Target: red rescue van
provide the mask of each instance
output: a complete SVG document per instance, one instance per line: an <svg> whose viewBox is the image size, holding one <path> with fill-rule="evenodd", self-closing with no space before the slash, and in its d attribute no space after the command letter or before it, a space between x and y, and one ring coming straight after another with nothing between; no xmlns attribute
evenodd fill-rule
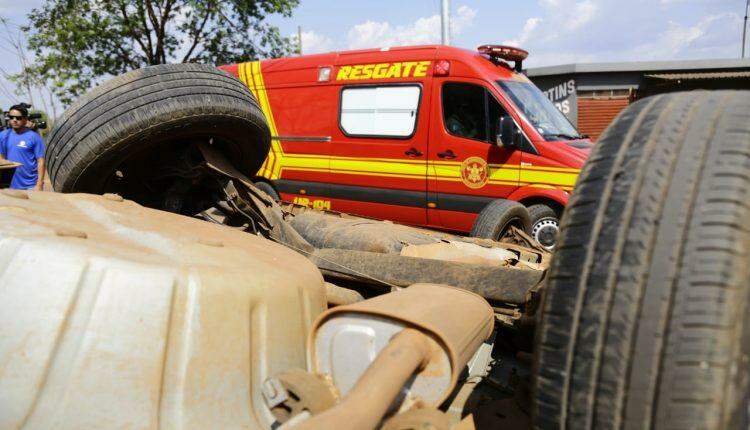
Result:
<svg viewBox="0 0 750 430"><path fill-rule="evenodd" d="M553 247L558 219L591 145L520 71L526 51L488 44L474 51L445 46L423 46L362 50L250 62L220 67L240 78L255 93L273 134L272 151L256 177L263 188L285 200L315 207L457 232L470 232L477 222L492 223L488 217L499 216L491 202L510 200L525 204L532 218L532 233L544 246Z"/></svg>

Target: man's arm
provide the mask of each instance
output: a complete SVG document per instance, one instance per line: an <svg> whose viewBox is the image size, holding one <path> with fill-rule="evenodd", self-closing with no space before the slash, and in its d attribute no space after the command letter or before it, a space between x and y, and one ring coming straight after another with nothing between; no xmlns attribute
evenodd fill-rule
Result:
<svg viewBox="0 0 750 430"><path fill-rule="evenodd" d="M35 190L43 190L43 187L45 175L45 167L44 158L39 158L37 159L38 167L38 179L35 188Z"/></svg>
<svg viewBox="0 0 750 430"><path fill-rule="evenodd" d="M8 140L7 133L10 131L7 129L0 132L0 160L5 160L7 155L6 141Z"/></svg>
<svg viewBox="0 0 750 430"><path fill-rule="evenodd" d="M43 190L43 185L45 174L45 166L44 159L45 147L44 142L42 138L39 134L36 134L35 138L34 154L37 159L37 169L38 177L36 185L34 190Z"/></svg>

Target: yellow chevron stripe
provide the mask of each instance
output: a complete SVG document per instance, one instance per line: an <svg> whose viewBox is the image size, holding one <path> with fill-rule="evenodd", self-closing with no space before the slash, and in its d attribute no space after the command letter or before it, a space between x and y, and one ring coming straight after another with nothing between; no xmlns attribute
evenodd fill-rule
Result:
<svg viewBox="0 0 750 430"><path fill-rule="evenodd" d="M259 96L259 100L261 108L267 119L270 131L272 136L278 135L277 129L261 71L261 65L259 61L250 63L250 69L253 79L255 87ZM266 168L265 175L271 179L278 179L281 168L281 151L280 142L272 140L271 145L271 149L269 152L269 162Z"/></svg>
<svg viewBox="0 0 750 430"><path fill-rule="evenodd" d="M261 71L261 65L259 61L241 63L238 67L239 77L248 87L256 98L268 124L272 136L278 135L277 129ZM281 164L283 157L281 147L278 141L272 139L270 151L258 174L271 179L278 179L281 168Z"/></svg>
<svg viewBox="0 0 750 430"><path fill-rule="evenodd" d="M250 90L253 94L265 116L268 124L267 113L263 111L262 106L260 102L260 96L256 87L254 79L250 72L250 63L240 63L238 66L238 74L240 79ZM259 175L264 176L267 170L269 163L271 159L271 154L269 154L264 161L264 162L258 172Z"/></svg>

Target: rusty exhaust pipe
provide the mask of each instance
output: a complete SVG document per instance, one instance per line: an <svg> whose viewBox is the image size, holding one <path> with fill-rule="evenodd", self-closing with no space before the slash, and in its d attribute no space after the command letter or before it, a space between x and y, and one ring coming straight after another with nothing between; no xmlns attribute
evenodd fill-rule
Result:
<svg viewBox="0 0 750 430"><path fill-rule="evenodd" d="M494 320L492 308L480 296L458 288L428 284L415 284L406 289L349 305L335 307L322 314L314 324L308 345L313 373L327 374L343 398L337 405L298 424L292 428L306 430L340 428L375 429L386 416L407 410L417 402L436 407L452 392L460 373L479 347L492 333Z"/></svg>
<svg viewBox="0 0 750 430"><path fill-rule="evenodd" d="M334 407L305 421L294 427L294 430L308 430L350 428L355 429L376 429L394 400L414 373L424 367L429 361L431 348L427 337L416 329L405 329L394 337L371 364L343 400Z"/></svg>

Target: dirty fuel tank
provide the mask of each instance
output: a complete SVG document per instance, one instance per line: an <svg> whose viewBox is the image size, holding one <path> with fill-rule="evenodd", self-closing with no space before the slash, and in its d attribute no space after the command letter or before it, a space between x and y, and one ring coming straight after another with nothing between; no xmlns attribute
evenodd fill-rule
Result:
<svg viewBox="0 0 750 430"><path fill-rule="evenodd" d="M320 272L305 257L270 241L225 227L143 207L115 195L93 196L5 190L0 192L0 428L268 428L274 418L264 409L260 389L265 378L291 368L307 368L305 341L313 320L325 309L325 288Z"/></svg>

